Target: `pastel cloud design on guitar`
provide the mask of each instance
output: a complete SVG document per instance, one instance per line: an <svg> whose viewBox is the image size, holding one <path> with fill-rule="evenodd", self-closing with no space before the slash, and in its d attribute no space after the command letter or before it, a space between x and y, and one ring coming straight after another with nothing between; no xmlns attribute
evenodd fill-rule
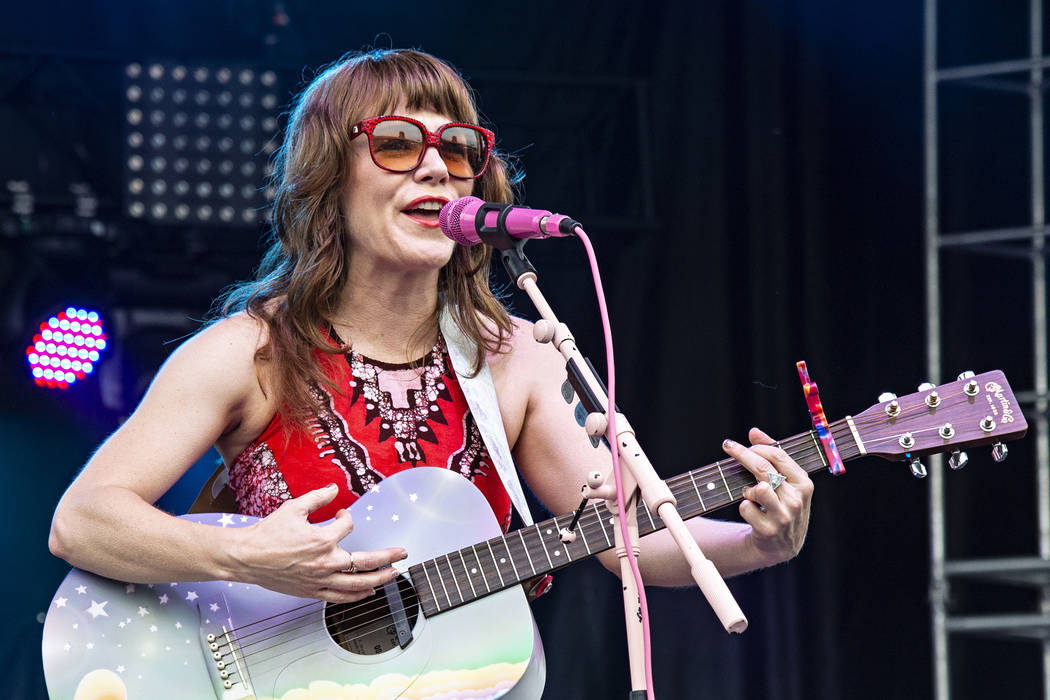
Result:
<svg viewBox="0 0 1050 700"><path fill-rule="evenodd" d="M344 685L329 681L314 681L305 689L294 689L279 697L267 696L259 700L386 700L393 697L403 700L481 700L500 697L512 688L525 671L528 662L515 663L497 663L475 669L441 670L425 673L416 678L406 690L409 678L400 674L387 674L376 679L368 685L360 684Z"/></svg>
<svg viewBox="0 0 1050 700"><path fill-rule="evenodd" d="M436 671L425 674L416 679L406 691L409 679L399 674L390 674L379 678L368 685L359 684L345 685L329 681L313 681L307 689L293 689L279 698L268 696L259 700L385 700L396 697L406 700L479 700L499 697L512 687L525 671L526 661L518 664L499 663L476 669L452 671ZM128 696L126 686L118 674L108 669L95 669L86 674L78 685L73 700L125 700Z"/></svg>
<svg viewBox="0 0 1050 700"><path fill-rule="evenodd" d="M128 696L126 686L118 674L108 669L95 669L84 676L78 685L73 700L125 700Z"/></svg>

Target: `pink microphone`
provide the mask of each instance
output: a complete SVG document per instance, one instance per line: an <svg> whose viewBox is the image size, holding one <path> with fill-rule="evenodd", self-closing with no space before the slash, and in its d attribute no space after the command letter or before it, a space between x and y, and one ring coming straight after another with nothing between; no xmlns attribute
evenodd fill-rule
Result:
<svg viewBox="0 0 1050 700"><path fill-rule="evenodd" d="M506 204L485 202L477 197L467 196L448 202L442 207L439 217L440 228L447 237L464 246L471 246L484 242L496 245L489 237L520 239L563 237L573 235L577 222L566 216L544 210L532 209Z"/></svg>

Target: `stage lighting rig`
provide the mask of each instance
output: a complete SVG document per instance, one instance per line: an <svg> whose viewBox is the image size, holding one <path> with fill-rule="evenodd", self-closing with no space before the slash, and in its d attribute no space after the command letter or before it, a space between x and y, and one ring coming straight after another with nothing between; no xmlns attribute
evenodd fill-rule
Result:
<svg viewBox="0 0 1050 700"><path fill-rule="evenodd" d="M146 64L133 63L125 66L125 212L133 218L165 223L231 226L255 226L264 215L264 210L272 195L264 186L271 170L269 160L277 146L278 74L252 67L189 65L155 62Z"/></svg>

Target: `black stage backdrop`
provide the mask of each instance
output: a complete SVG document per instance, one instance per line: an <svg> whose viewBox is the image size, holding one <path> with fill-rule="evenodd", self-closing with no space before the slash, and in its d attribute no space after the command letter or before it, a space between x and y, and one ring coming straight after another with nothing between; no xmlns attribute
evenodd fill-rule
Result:
<svg viewBox="0 0 1050 700"><path fill-rule="evenodd" d="M831 418L864 410L884 389L906 394L925 378L922 165L922 16L920 3L804 1L464 4L266 3L220 2L3 10L3 179L30 179L70 157L111 203L120 200L120 65L130 60L239 61L282 66L308 77L317 66L367 44L420 47L449 59L474 79L482 108L525 169L524 194L528 204L572 213L589 225L606 278L618 351L620 402L664 477L718 459L723 437L743 439L752 424L781 437L807 429L807 417L793 362L807 359ZM746 635L729 638L695 590L650 590L656 686L660 697L738 699L923 698L932 694L928 593L928 485L911 477L906 466L869 459L850 464L844 477L818 476L808 545L794 562L729 582L752 624ZM3 582L4 656L12 662L0 685L6 697L41 698L38 619L66 568L46 552L47 525L56 499L95 445L120 420L86 390L46 397L25 382L21 356L33 287L60 288L70 270L132 264L167 238L138 235L63 258L63 246L36 248L8 229L0 271L5 307L3 508L12 573ZM945 90L942 214L947 230L1028 222L1025 99ZM554 590L533 606L548 650L548 698L625 698L627 685L619 587L599 566L586 562L557 575ZM1001 367L1021 389L1032 377L1025 263L946 255L946 374ZM964 472L949 474L950 556L1032 553L1035 549L1030 447L1019 443L1010 462L995 466L981 449ZM1040 690L1036 645L956 639L952 645L954 698L1035 697ZM1024 55L1026 13L972 0L942 16L942 66ZM546 294L599 366L603 359L581 247L566 240L530 245ZM179 307L198 317L222 285L252 269L255 243L226 250L213 240L165 258L164 274L177 281ZM970 609L1033 603L1016 592L958 589L955 600ZM182 331L139 338L138 377L148 376ZM134 305L134 292L115 292L112 278L90 294ZM51 154L73 132L83 152ZM532 315L523 298L514 297L519 314ZM632 101L644 89L643 111Z"/></svg>

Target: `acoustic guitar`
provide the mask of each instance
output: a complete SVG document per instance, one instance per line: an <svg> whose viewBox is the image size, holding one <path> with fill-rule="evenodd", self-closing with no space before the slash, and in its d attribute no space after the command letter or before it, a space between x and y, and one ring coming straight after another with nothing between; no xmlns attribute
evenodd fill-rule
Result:
<svg viewBox="0 0 1050 700"><path fill-rule="evenodd" d="M615 519L602 501L587 504L571 543L563 542L558 532L571 523L572 513L503 534L484 496L460 475L445 469L425 467L403 471L381 482L350 508L356 527L341 543L347 551L405 547L410 558L396 564L401 575L364 601L337 605L284 595L253 585L221 581L144 584L117 582L74 568L57 590L44 624L43 663L49 693L55 700L185 700L189 699L326 700L539 698L544 682L543 654L521 583L613 547ZM964 461L963 449L995 443L995 455L1004 455L1003 441L1022 436L1028 427L1002 371L992 371L882 402L829 425L843 461L865 456L912 461L931 453L952 452L953 467ZM740 501L742 490L757 483L751 473L733 459L723 459L667 480L683 518L704 515ZM828 467L815 430L780 440L781 446L809 473ZM253 517L214 513L182 516L215 527L243 527L256 521ZM637 507L641 535L663 528L662 521L643 504Z"/></svg>

